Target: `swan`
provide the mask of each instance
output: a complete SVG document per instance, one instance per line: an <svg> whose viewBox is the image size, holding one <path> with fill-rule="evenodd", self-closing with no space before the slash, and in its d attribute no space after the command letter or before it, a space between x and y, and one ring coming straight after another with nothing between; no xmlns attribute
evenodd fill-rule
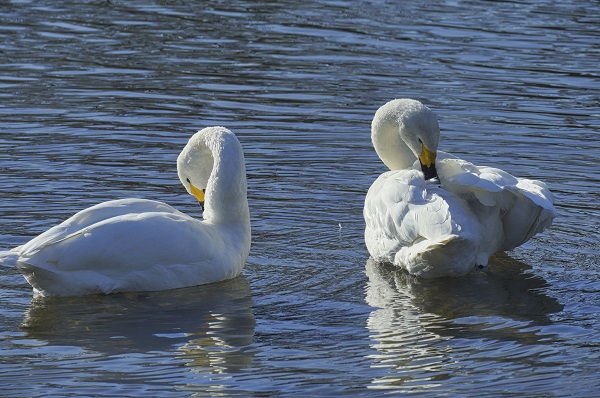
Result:
<svg viewBox="0 0 600 398"><path fill-rule="evenodd" d="M414 275L426 278L464 275L475 267L484 268L495 252L512 250L549 226L555 216L554 197L542 181L517 178L502 170L492 167L478 166L438 150L440 132L437 119L433 112L420 102L412 99L396 99L385 104L376 111L371 128L372 143L378 156L390 170L380 175L371 186L366 194L363 212L365 223L365 242L370 255L375 261L392 263Z"/></svg>
<svg viewBox="0 0 600 398"><path fill-rule="evenodd" d="M191 217L162 202L142 199L124 199L107 201L81 211L23 245L4 253L0 258L0 262L18 267L36 294L44 296L76 296L99 293L104 294L128 291L154 291L179 288L216 282L235 277L240 274L250 252L251 232L244 158L242 147L234 134L224 127L209 127L198 132L191 137L176 160L178 176L188 193L192 195L204 206L203 220Z"/></svg>

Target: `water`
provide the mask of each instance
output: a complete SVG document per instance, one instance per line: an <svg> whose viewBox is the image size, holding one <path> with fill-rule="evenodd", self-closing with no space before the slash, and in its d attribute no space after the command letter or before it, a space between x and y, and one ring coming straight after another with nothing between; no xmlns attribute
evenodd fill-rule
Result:
<svg viewBox="0 0 600 398"><path fill-rule="evenodd" d="M592 396L600 386L600 271L598 233L600 211L599 74L600 12L596 1L455 2L316 1L236 2L13 1L0 4L0 249L19 245L83 208L113 198L138 197L162 200L188 213L199 215L199 208L176 180L175 159L192 132L209 125L226 125L238 135L246 153L253 232L252 252L241 278L219 284L165 292L35 300L21 275L8 268L0 272L0 394L12 397L49 396L329 396L338 395L377 396L389 393L428 396ZM514 252L492 258L491 273L450 280L421 281L369 261L363 238L362 204L367 188L384 169L370 145L370 118L380 105L399 96L422 100L438 114L442 128L441 148L477 163L500 167L519 176L543 179L556 195L558 216L553 227Z"/></svg>

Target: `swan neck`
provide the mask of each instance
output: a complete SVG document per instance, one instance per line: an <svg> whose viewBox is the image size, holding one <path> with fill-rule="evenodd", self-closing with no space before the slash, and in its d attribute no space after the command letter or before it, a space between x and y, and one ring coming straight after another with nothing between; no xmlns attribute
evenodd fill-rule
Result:
<svg viewBox="0 0 600 398"><path fill-rule="evenodd" d="M214 163L212 171L208 180L205 196L205 202L204 219L209 222L216 223L237 224L250 225L250 217L247 196L247 185L244 158L241 145L237 142L208 142L207 146L213 154Z"/></svg>

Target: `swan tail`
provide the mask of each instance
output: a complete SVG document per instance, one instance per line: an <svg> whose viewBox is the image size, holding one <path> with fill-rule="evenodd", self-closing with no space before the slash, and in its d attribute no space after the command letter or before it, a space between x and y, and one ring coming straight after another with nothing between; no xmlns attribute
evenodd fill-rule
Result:
<svg viewBox="0 0 600 398"><path fill-rule="evenodd" d="M12 249L14 250L2 251L0 253L0 266L5 267L13 267L17 264L19 256L18 252L16 249Z"/></svg>

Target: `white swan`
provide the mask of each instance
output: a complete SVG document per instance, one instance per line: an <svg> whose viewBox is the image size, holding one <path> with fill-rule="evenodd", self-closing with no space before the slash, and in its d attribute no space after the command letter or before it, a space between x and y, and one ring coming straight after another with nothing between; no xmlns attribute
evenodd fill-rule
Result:
<svg viewBox="0 0 600 398"><path fill-rule="evenodd" d="M240 143L232 132L222 127L209 127L192 136L177 159L177 169L180 180L188 192L196 197L201 204L205 201L203 221L190 217L161 202L141 199L128 199L108 201L86 209L21 246L3 254L0 259L5 265L17 265L36 293L43 295L77 295L131 291L155 291L211 283L235 277L240 273L249 254L251 235L244 157Z"/></svg>
<svg viewBox="0 0 600 398"><path fill-rule="evenodd" d="M418 101L409 99L396 99L382 106L376 113L372 122L372 142L379 157L391 171L383 173L371 186L366 196L363 212L366 224L365 241L370 255L378 262L390 262L417 276L426 277L457 276L464 275L475 266L485 266L495 252L514 249L550 225L555 215L553 196L543 183L535 180L519 179L497 168L480 167L437 150L440 132L437 120L432 111Z"/></svg>

